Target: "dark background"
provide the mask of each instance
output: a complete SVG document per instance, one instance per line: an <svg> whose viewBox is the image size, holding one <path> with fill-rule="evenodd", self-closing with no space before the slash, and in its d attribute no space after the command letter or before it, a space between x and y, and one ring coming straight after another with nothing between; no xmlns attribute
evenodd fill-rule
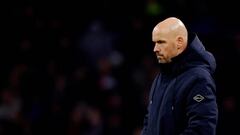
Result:
<svg viewBox="0 0 240 135"><path fill-rule="evenodd" d="M215 76L217 88L217 97L219 109L219 120L217 130L217 135L232 135L239 134L239 101L238 90L240 90L239 83L240 26L238 4L234 0L222 1L196 0L102 0L60 1L16 1L10 0L1 4L1 16L0 71L0 135L40 135L44 134L73 135L139 135L143 122L143 118L146 111L147 99L152 80L158 71L156 58L153 53L153 44L151 40L151 33L153 28L158 22L167 17L174 16L180 18L186 25L189 31L196 32L205 46L216 57L217 65Z"/></svg>

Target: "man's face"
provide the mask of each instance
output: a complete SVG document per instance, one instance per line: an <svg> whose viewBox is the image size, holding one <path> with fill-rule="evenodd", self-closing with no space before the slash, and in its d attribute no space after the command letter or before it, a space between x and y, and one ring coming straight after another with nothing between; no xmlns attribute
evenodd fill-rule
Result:
<svg viewBox="0 0 240 135"><path fill-rule="evenodd" d="M177 56L178 51L177 50L176 40L174 36L171 33L163 31L153 31L152 38L153 41L155 45L154 46L154 50L153 50L156 55L157 58L159 63L169 63L173 57Z"/></svg>

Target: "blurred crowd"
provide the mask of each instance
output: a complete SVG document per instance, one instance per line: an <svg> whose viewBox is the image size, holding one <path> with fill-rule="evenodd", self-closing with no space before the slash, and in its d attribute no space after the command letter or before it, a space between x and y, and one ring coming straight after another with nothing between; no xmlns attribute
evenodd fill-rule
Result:
<svg viewBox="0 0 240 135"><path fill-rule="evenodd" d="M236 17L232 18L222 14L236 14L235 9L237 8L233 2L225 3L219 3L215 6L216 2L181 0L162 1L154 0L112 1L108 0L100 1L89 0L78 3L63 1L50 2L40 1L31 2L27 1L8 1L1 10L3 14L1 27L2 37L0 49L0 135L39 135L46 134L69 135L139 135L142 127L144 115L146 111L147 101L151 83L159 69L152 50L151 32L153 27L162 19L168 16L175 16L181 18L186 24L189 30L197 33L204 43L207 49L213 53L217 61L217 70L215 74L219 112L219 122L217 130L217 135L233 135L238 134L239 106L238 90L240 89L238 79L240 71L239 61L240 47L240 23ZM225 8L230 8L227 12Z"/></svg>

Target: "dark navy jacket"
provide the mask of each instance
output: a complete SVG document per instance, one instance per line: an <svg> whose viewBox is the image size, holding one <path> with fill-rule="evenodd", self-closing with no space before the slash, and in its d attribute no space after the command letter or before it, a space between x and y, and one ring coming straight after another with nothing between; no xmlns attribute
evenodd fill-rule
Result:
<svg viewBox="0 0 240 135"><path fill-rule="evenodd" d="M215 83L212 77L216 67L216 63L213 55L205 49L201 42L195 34L190 34L187 47L183 53L172 59L172 62L167 64L160 64L160 73L156 77L154 81L149 95L149 99L148 112L145 117L144 122L144 126L141 135L215 135L216 125L217 124L218 112L215 93L216 92Z"/></svg>

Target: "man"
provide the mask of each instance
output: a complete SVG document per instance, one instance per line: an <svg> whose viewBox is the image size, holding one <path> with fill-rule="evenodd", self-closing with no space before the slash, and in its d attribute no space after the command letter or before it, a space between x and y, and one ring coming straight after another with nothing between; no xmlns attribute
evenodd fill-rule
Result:
<svg viewBox="0 0 240 135"><path fill-rule="evenodd" d="M174 17L170 17L157 24L153 30L152 35L152 39L155 44L154 49L160 68L160 72L156 77L153 83L149 96L148 112L145 117L144 124L141 135L215 135L218 113L215 92L216 89L214 81L212 77L216 67L214 56L206 50L196 34L188 34L188 32L182 21Z"/></svg>

